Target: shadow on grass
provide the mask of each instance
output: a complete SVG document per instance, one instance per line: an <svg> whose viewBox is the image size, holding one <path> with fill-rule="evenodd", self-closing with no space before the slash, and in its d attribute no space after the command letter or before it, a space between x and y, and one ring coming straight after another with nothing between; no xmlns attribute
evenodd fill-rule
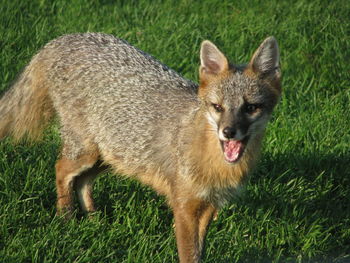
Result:
<svg viewBox="0 0 350 263"><path fill-rule="evenodd" d="M289 154L291 155L280 155L273 159L266 156L261 162L256 173L252 176L250 184L259 183L264 177L270 179L273 184L290 184L290 190L298 194L300 198L312 202L305 204L313 205L308 208L314 211L319 211L326 217L332 217L336 216L333 212L336 210L346 216L350 217L350 202L350 170L348 169L350 162L350 155L320 155L316 154L302 155ZM313 194L309 198L305 195L309 193ZM299 187L299 189L293 189L293 187ZM301 190L300 187L306 187Z"/></svg>
<svg viewBox="0 0 350 263"><path fill-rule="evenodd" d="M320 228L316 231L322 231L326 234L315 233L314 247L310 254L303 254L303 240L296 238L291 248L286 244L276 249L284 248L285 253L276 260L269 250L260 250L249 249L239 262L327 262L350 262L350 171L349 167L350 161L350 155L342 154L337 155L329 154L308 153L304 155L292 154L278 155L271 158L265 155L261 161L256 171L252 176L248 185L247 190L237 202L238 209L247 209L249 217L257 218L258 210L262 213L271 212L269 219L276 222L284 221L290 223L303 223L304 234L316 223ZM227 211L228 215L232 215L235 211ZM302 260L298 260L298 255L302 255ZM228 262L227 259L216 262ZM294 255L289 252L299 253Z"/></svg>

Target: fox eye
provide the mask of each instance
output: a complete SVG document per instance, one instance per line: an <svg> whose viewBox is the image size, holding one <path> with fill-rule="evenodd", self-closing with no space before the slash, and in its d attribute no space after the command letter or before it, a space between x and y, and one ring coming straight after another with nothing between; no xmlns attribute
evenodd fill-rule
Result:
<svg viewBox="0 0 350 263"><path fill-rule="evenodd" d="M259 105L255 104L247 104L246 107L246 111L248 114L252 114L256 112L260 107Z"/></svg>
<svg viewBox="0 0 350 263"><path fill-rule="evenodd" d="M217 112L219 113L224 111L223 107L221 105L212 103L212 105Z"/></svg>

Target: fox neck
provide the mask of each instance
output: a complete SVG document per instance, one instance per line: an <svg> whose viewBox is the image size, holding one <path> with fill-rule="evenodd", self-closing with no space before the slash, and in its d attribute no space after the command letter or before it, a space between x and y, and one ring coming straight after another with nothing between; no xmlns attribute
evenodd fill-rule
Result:
<svg viewBox="0 0 350 263"><path fill-rule="evenodd" d="M253 168L259 155L261 142L263 134L258 135L250 139L243 155L237 163L231 164L225 161L222 149L220 143L217 131L213 129L206 116L206 109L200 109L194 121L194 130L190 148L190 153L189 158L191 161L192 170L196 171L196 176L192 177L195 183L204 187L208 187L217 189L224 188L235 188L239 186L247 175L249 171Z"/></svg>

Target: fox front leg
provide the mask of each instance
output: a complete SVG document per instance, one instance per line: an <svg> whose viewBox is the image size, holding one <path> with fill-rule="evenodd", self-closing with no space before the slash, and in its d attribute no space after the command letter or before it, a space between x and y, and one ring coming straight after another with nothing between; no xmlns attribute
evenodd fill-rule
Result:
<svg viewBox="0 0 350 263"><path fill-rule="evenodd" d="M175 222L175 229L179 258L181 263L195 263L200 262L201 259L204 241L207 229L211 221L216 210L210 203L197 199L185 200L187 201L176 202L173 206Z"/></svg>

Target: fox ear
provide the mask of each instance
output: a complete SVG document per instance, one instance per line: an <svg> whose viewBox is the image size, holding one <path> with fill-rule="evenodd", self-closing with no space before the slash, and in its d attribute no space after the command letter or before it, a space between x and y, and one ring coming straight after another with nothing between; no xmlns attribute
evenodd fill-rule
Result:
<svg viewBox="0 0 350 263"><path fill-rule="evenodd" d="M226 58L222 52L211 42L207 40L206 40L202 42L200 53L201 66L200 67L200 78L202 79L207 77L208 76L212 75L214 76L224 72L224 71L228 70L228 62Z"/></svg>
<svg viewBox="0 0 350 263"><path fill-rule="evenodd" d="M249 66L254 73L258 75L274 77L279 77L280 67L279 58L280 60L279 54L279 50L277 42L274 37L269 37L264 40L260 46L255 52L249 64Z"/></svg>

